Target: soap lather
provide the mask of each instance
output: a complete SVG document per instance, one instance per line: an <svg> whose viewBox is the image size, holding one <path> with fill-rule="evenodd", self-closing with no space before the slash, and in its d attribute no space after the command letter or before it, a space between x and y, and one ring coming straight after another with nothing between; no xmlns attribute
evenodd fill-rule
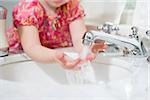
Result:
<svg viewBox="0 0 150 100"><path fill-rule="evenodd" d="M3 57L8 55L8 52L9 50L8 51L9 47L8 42L6 36L6 24L7 10L5 7L1 6L0 7L0 57Z"/></svg>

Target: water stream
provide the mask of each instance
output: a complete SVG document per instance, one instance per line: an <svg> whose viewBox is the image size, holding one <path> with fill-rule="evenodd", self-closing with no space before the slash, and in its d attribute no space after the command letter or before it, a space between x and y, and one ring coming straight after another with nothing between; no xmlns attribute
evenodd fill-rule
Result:
<svg viewBox="0 0 150 100"><path fill-rule="evenodd" d="M66 72L66 76L69 84L85 84L92 83L96 83L96 80L94 70L92 65L90 61L86 61L82 63L77 66L77 67L81 67L80 68L79 70L69 70ZM89 53L89 48L88 46L84 46L83 49L83 50L80 55L81 59L85 59L85 58Z"/></svg>

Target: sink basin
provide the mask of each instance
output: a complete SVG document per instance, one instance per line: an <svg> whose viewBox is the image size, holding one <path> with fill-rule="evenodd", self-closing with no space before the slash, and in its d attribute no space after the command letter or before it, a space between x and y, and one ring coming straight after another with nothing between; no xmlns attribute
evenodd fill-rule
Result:
<svg viewBox="0 0 150 100"><path fill-rule="evenodd" d="M44 71L40 69L40 68L36 63L36 62L28 60L26 61L20 61L12 63L4 64L0 66L0 81L1 79L4 80L12 81L16 82L31 83L42 83L40 82L44 83L44 82L46 83L51 81L50 77L47 76Z"/></svg>
<svg viewBox="0 0 150 100"><path fill-rule="evenodd" d="M130 64L125 61L115 58L114 58L100 57L102 58L97 58L96 60L92 62L92 64L94 71L96 79L96 80L98 83L105 82L121 80L127 78L129 78L131 76L132 72L129 68L132 67L131 64ZM66 76L66 70L65 70L60 66L57 64L46 64L48 65L38 63L38 66L50 77L56 82L60 84L69 84L67 79Z"/></svg>
<svg viewBox="0 0 150 100"><path fill-rule="evenodd" d="M72 85L74 88L78 88L75 86L78 86L80 91L80 88L83 88L85 94L86 92L84 88L85 86L87 90L88 88L92 86L96 87L92 90L97 89L100 91L103 89L104 90L108 93L104 93L107 94L109 94L110 98L112 96L116 98L120 97L126 97L125 88L126 86L130 86L131 85L127 83L130 82L125 80L130 78L133 73L131 69L132 65L125 60L122 60L118 58L112 57L106 57L99 55L92 63L92 65L94 70L94 74L96 78L96 83L92 84L70 85L70 84L67 78L67 71L65 70L59 65L55 63L51 64L46 64L38 63L34 61L30 60L25 60L14 62L4 64L0 66L0 80L2 80L20 83L31 83L35 85L40 84L38 85L47 86L52 86L55 91L55 88L62 86L66 86L66 90L67 88L69 92L70 91L72 90ZM74 53L70 53L66 53L73 58L75 58L77 55ZM94 93L97 91L88 91ZM16 60L18 58L14 56ZM53 88L48 88L51 89ZM112 93L113 91L113 95Z"/></svg>
<svg viewBox="0 0 150 100"><path fill-rule="evenodd" d="M68 95L73 88L73 90L75 94L72 94L73 98L75 96L87 96L87 93L89 93L88 96L98 96L107 97L106 95L106 94L110 95L108 97L111 97L120 98L116 100L124 100L124 98L129 98L132 94L137 96L137 92L138 92L138 96L146 98L146 82L147 82L145 77L147 77L145 73L148 69L144 69L143 73L138 74L141 78L139 81L137 77L135 80L129 80L133 78L133 73L137 71L136 70L132 70L136 67L131 64L123 57L105 57L101 55L98 55L96 59L92 63L93 68L95 73L96 80L96 84L75 85L69 85L69 83L66 77L66 70L65 70L59 65L54 63L52 64L43 64L35 62L29 59L22 59L23 56L20 57L16 55L12 57L11 62L9 62L1 64L1 59L0 62L0 80L6 81L6 82L10 81L10 82L15 84L18 83L22 83L26 84L20 87L22 88L23 87L22 93L24 94L24 86L28 88L29 92L26 93L30 93L30 88L34 88L35 91L31 91L36 95L39 94L37 90L39 89L39 86L41 86L40 90L43 89L44 93L50 93L46 91L51 91L52 95L57 94L60 92L59 95L63 95ZM72 56L70 57L76 57L75 53L70 53L69 51L68 55ZM0 87L1 88L5 90L9 91L9 89L8 90L3 88L3 83ZM64 90L64 93L62 94L62 86ZM136 91L136 93L134 94L133 94L132 90ZM14 91L18 90L16 86ZM2 92L0 94L4 94L6 93ZM13 86L11 89L10 90L15 88ZM131 84L131 81L135 82ZM48 89L49 90L44 90L44 89ZM97 92L97 91L101 91L102 92ZM10 55L9 58L11 58ZM144 74L145 76L142 75ZM90 90L92 91L87 91ZM46 94L41 94L44 95Z"/></svg>
<svg viewBox="0 0 150 100"><path fill-rule="evenodd" d="M35 62L30 60L25 60L27 61L20 61L12 63L4 64L0 66L0 79L9 80L9 81L26 82L37 82L35 83L42 82L48 82L60 84L68 84L68 82L66 76L66 70L65 70L59 65L54 63L52 64L44 64ZM93 70L94 68L95 75L97 82L106 81L104 82L111 81L120 80L126 78L131 77L129 76L133 73L132 72L129 68L132 67L131 64L127 63L126 61L111 57L97 57L97 59L96 60L92 62ZM71 52L70 54L74 56L73 52L72 54Z"/></svg>

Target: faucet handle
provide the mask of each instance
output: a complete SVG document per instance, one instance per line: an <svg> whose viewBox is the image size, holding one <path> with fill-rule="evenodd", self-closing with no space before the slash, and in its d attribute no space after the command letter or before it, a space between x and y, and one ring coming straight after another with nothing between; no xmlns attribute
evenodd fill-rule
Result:
<svg viewBox="0 0 150 100"><path fill-rule="evenodd" d="M113 26L113 32L114 30L117 35L119 30L120 30L118 26L116 25Z"/></svg>
<svg viewBox="0 0 150 100"><path fill-rule="evenodd" d="M134 38L138 41L139 41L138 30L139 29L135 26L133 26L132 28L131 26L132 34L129 35L129 37Z"/></svg>
<svg viewBox="0 0 150 100"><path fill-rule="evenodd" d="M98 26L97 29L97 30L101 30L106 33L110 34L114 31L116 31L116 35L118 33L119 29L119 27L118 26L113 24L114 23L109 22L105 22L102 26Z"/></svg>
<svg viewBox="0 0 150 100"><path fill-rule="evenodd" d="M131 27L132 32L132 36L133 34L134 36L138 34L138 28L136 26L132 26L134 27Z"/></svg>
<svg viewBox="0 0 150 100"><path fill-rule="evenodd" d="M102 27L102 30L106 33L110 34L112 31L113 23L109 22L105 22Z"/></svg>

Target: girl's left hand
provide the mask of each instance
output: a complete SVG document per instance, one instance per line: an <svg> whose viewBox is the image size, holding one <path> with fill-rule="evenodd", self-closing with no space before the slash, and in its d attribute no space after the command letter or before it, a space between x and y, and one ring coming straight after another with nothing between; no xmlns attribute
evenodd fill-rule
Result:
<svg viewBox="0 0 150 100"><path fill-rule="evenodd" d="M92 44L91 49L91 53L87 56L86 60L90 60L91 61L95 59L98 52L104 52L106 50L107 46L105 43L105 41L99 40L98 41L94 41L96 42Z"/></svg>

